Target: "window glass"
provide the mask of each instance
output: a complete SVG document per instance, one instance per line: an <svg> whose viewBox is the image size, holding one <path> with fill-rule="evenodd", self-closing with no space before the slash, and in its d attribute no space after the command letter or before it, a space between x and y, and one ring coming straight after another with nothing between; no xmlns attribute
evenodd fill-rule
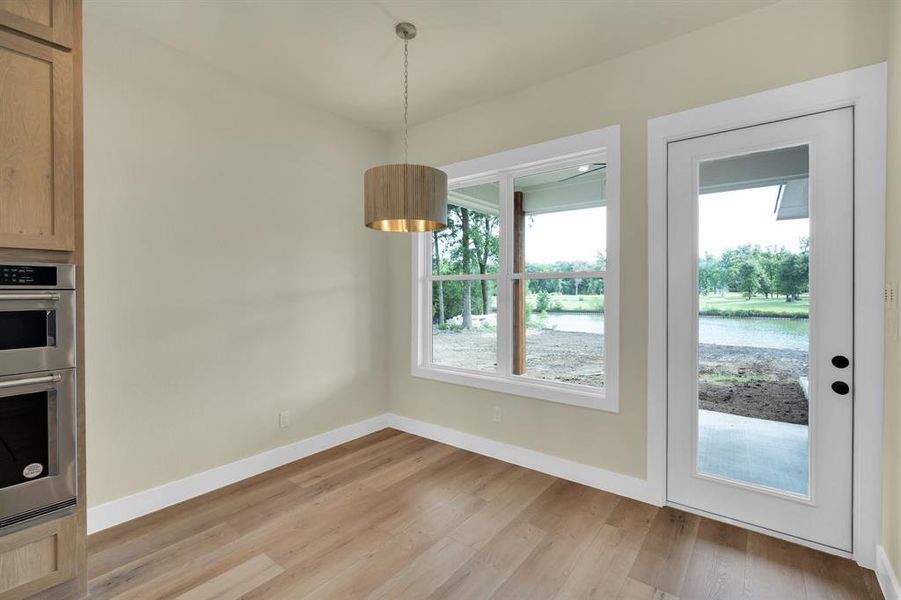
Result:
<svg viewBox="0 0 901 600"><path fill-rule="evenodd" d="M514 252L524 255L514 257L514 272L540 273L545 272L601 271L605 270L606 248L606 200L605 196L606 168L605 163L589 163L581 166L518 177L514 181L513 227L516 232L514 239Z"/></svg>
<svg viewBox="0 0 901 600"><path fill-rule="evenodd" d="M579 279L535 279L527 281L527 292L522 316L526 334L519 340L514 340L514 374L546 380L597 387L604 387L604 280L599 278ZM517 291L521 283L513 287ZM521 356L524 349L524 362ZM514 337L519 337L515 330Z"/></svg>
<svg viewBox="0 0 901 600"><path fill-rule="evenodd" d="M488 280L467 281L435 281L432 285L432 362L438 365L485 371L497 371L497 303L496 282Z"/></svg>
<svg viewBox="0 0 901 600"><path fill-rule="evenodd" d="M497 182L483 184L451 190L448 197L447 229L432 233L432 273L435 275L496 273L499 265L499 186Z"/></svg>

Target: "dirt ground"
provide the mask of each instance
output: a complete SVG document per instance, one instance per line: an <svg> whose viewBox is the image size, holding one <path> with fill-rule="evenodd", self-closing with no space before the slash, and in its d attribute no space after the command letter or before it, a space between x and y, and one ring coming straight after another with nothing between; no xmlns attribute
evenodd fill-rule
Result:
<svg viewBox="0 0 901 600"><path fill-rule="evenodd" d="M798 351L702 344L700 348L700 365L699 400L701 409L797 424L808 424L808 403L798 378L807 373L807 353ZM603 335L547 330L529 330L527 337L527 375L536 378L602 387L604 381L603 358L592 360L603 346ZM437 364L490 371L495 369L496 333L476 330L465 332L436 332L433 338L433 357Z"/></svg>
<svg viewBox="0 0 901 600"><path fill-rule="evenodd" d="M702 409L776 421L806 425L808 421L808 402L798 378L807 374L807 353L802 351L702 344L700 348L700 362L699 401Z"/></svg>
<svg viewBox="0 0 901 600"><path fill-rule="evenodd" d="M604 368L603 357L597 354L603 349L603 336L596 334L529 329L526 338L526 364L528 377L601 387L604 383ZM482 370L492 371L496 369L496 333L474 330L436 332L433 337L433 360L436 364ZM590 360L596 356L601 360Z"/></svg>

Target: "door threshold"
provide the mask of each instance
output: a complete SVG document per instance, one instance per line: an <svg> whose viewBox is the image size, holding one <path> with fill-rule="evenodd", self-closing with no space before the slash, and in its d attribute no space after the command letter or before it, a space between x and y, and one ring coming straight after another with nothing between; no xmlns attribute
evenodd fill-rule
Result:
<svg viewBox="0 0 901 600"><path fill-rule="evenodd" d="M696 515L758 533L806 547L839 557L851 559L860 564L855 558L854 553L794 536L770 529L695 508L667 500L665 505L674 508Z"/></svg>

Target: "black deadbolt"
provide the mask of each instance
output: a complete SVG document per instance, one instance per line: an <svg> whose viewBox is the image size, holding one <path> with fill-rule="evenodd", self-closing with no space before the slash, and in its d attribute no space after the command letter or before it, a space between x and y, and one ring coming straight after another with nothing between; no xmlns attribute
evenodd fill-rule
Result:
<svg viewBox="0 0 901 600"><path fill-rule="evenodd" d="M834 392L840 395L845 395L849 393L850 389L847 383L838 381L832 383L831 387Z"/></svg>
<svg viewBox="0 0 901 600"><path fill-rule="evenodd" d="M848 358L842 355L837 355L832 358L832 365L838 368L846 368L849 366L850 362Z"/></svg>

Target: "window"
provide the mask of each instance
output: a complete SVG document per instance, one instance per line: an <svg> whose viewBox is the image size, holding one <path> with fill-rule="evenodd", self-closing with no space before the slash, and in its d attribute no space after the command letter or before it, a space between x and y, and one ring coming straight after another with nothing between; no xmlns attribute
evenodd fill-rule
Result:
<svg viewBox="0 0 901 600"><path fill-rule="evenodd" d="M425 378L617 412L618 312L619 127L612 127L446 166L449 177L448 229L435 233L413 234L413 375Z"/></svg>

